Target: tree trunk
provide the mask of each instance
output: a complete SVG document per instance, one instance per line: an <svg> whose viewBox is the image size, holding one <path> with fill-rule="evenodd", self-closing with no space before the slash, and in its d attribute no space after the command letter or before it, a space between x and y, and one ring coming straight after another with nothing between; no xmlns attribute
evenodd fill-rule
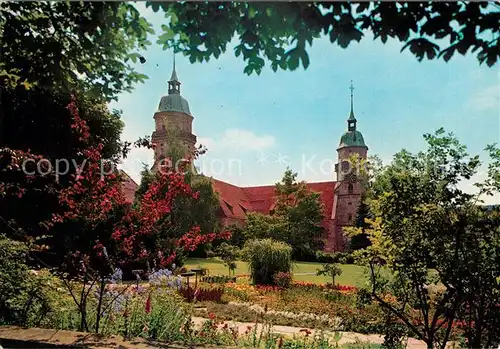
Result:
<svg viewBox="0 0 500 349"><path fill-rule="evenodd" d="M102 302L106 285L105 284L104 278L101 278L100 288L99 293L99 297L97 311L96 317L95 332L97 334L99 333L99 329L101 317Z"/></svg>
<svg viewBox="0 0 500 349"><path fill-rule="evenodd" d="M87 275L85 275L83 283L82 288L80 299L80 313L81 317L80 326L80 331L83 332L89 329L87 329L86 318L86 301L85 290L87 283Z"/></svg>

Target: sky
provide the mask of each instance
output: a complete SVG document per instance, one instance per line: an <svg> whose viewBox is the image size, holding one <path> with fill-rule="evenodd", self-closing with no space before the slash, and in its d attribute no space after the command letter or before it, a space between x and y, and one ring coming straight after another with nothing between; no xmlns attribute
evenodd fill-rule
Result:
<svg viewBox="0 0 500 349"><path fill-rule="evenodd" d="M208 148L208 152L197 161L196 165L202 173L240 186L269 185L279 181L287 167L298 173L298 179L311 182L336 180L333 167L340 138L347 128L346 120L350 110L350 82L354 85L354 108L358 129L363 135L371 155L377 155L386 163L403 148L411 152L417 152L427 147L422 134L431 133L441 127L455 134L472 155L479 154L484 163L481 171L473 180L460 184L466 191L474 192L473 182L484 179L488 159L484 150L487 144L500 143L500 73L499 66L489 67L479 64L474 54L456 55L448 62L437 60L419 62L409 51L400 52L402 44L396 41L389 41L385 44L373 40L368 34L358 43L352 43L346 50L330 43L328 38L317 39L308 50L310 65L305 71L302 66L294 71L272 71L268 63L260 75L247 75L242 72L246 64L241 57L235 57L232 45L219 59L208 62L190 64L187 57L176 54L176 74L181 82L181 95L188 100L193 117L193 132L198 138L198 142ZM167 81L172 73L173 51L165 50L154 42L143 55L147 63L136 65L137 71L150 77L145 83L137 85L131 93L123 93L109 107L122 110L125 124L122 140L133 141L154 131L154 115L161 97L167 94ZM153 165L153 151L135 148L121 166L138 183L143 164ZM138 10L154 25L157 33L161 32L160 25L166 21L162 14L146 9L143 3L137 3ZM487 204L500 203L499 196L483 198Z"/></svg>

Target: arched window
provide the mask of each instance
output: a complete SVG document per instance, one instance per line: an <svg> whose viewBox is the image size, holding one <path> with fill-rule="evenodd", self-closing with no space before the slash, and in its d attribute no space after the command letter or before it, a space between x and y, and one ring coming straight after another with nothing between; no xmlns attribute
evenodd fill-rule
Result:
<svg viewBox="0 0 500 349"><path fill-rule="evenodd" d="M351 221L352 219L352 214L348 214L348 221Z"/></svg>
<svg viewBox="0 0 500 349"><path fill-rule="evenodd" d="M354 185L350 184L348 186L348 194L352 194L353 192L353 186Z"/></svg>

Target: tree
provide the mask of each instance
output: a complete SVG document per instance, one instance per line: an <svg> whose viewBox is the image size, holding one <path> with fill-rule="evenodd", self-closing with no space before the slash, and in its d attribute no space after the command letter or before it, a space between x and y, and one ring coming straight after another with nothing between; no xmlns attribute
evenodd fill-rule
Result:
<svg viewBox="0 0 500 349"><path fill-rule="evenodd" d="M374 215L365 231L371 242L371 246L357 253L370 269L370 291L373 297L384 309L404 323L411 334L426 342L428 348L439 347L444 348L454 330L464 326L469 347L496 347L500 341L497 323L500 300L498 291L500 272L498 212L487 212L478 206L480 194L496 191L491 175L499 173L499 168L490 165L490 179L479 186L480 190L476 195L464 193L457 185L463 180L467 180L477 173L480 163L478 156L469 157L465 147L451 134L445 134L442 128L434 134L424 135L429 148L417 154L412 154L404 150L395 155L392 163L375 177L371 190L370 212ZM494 160L492 164L499 165L498 149L490 145L490 153ZM351 236L364 232L359 228L346 229ZM385 296L390 292L396 298L391 300Z"/></svg>
<svg viewBox="0 0 500 349"><path fill-rule="evenodd" d="M193 173L193 167L189 166L184 176L184 180L197 194L196 198L189 196L180 196L175 199L170 214L159 222L162 231L161 238L166 243L172 245L188 230L193 226L199 227L202 234L206 234L219 231L216 213L219 206L218 197L213 189L211 180L204 176ZM168 152L166 154L171 164L181 164L185 155L185 151L174 136L169 142ZM140 202L148 188L157 176L154 171L144 168L142 172L141 182L137 191L135 201ZM197 157L204 153L203 149L197 149L193 156ZM168 186L163 189L168 192Z"/></svg>
<svg viewBox="0 0 500 349"><path fill-rule="evenodd" d="M316 275L319 276L324 275L328 276L332 278L332 286L335 286L335 277L341 275L342 273L342 269L336 264L331 264L328 263L324 264L322 269L317 269L317 271Z"/></svg>
<svg viewBox="0 0 500 349"><path fill-rule="evenodd" d="M151 24L141 17L137 9L131 4L106 2L99 3L57 2L42 1L44 2L3 2L0 9L0 77L6 76L20 83L38 86L43 89L68 93L75 89L92 92L94 97L104 97L108 99L116 99L116 95L122 91L130 91L134 83L143 81L147 76L136 72L129 62L145 59L138 53L149 45L148 34L154 34Z"/></svg>
<svg viewBox="0 0 500 349"><path fill-rule="evenodd" d="M322 248L322 242L320 239L323 235L323 229L321 225L323 218L323 212L318 193L311 192L308 190L305 182L296 182L296 175L289 169L287 169L281 182L277 183L275 188L275 197L276 201L271 209L270 215L265 215L258 213L251 213L247 215L246 225L244 231L245 239L262 239L269 238L287 243L293 247L293 255L295 259L305 259L315 254L315 251Z"/></svg>
<svg viewBox="0 0 500 349"><path fill-rule="evenodd" d="M220 257L224 264L229 270L229 274L233 273L233 276L236 268L237 267L236 262L240 255L240 251L238 247L229 244L223 241L217 248L215 252Z"/></svg>
<svg viewBox="0 0 500 349"><path fill-rule="evenodd" d="M331 42L346 49L352 41L360 42L367 30L384 43L391 37L403 43L401 51L409 49L418 60L440 58L448 62L454 54L475 53L480 64L485 63L491 67L496 63L500 53L500 37L498 5L485 2L444 3L440 2L413 3L409 2L339 3L309 3L305 2L275 3L181 3L146 2L154 11L164 10L168 20L158 41L165 49L172 47L188 56L191 62L200 62L219 57L236 36L239 42L234 50L236 57L241 56L247 63L244 73L260 73L267 59L273 69L296 70L301 62L305 69L310 65L306 47L322 36L328 36Z"/></svg>
<svg viewBox="0 0 500 349"><path fill-rule="evenodd" d="M363 194L362 197L361 202L358 208L355 226L359 228L364 229L368 227L368 223L366 223L366 219L369 218L369 205L365 202L366 198L365 199ZM353 236L350 240L350 248L352 251L366 248L370 243L369 239L365 233Z"/></svg>
<svg viewBox="0 0 500 349"><path fill-rule="evenodd" d="M87 297L96 284L99 294L96 311L95 333L98 333L101 316L110 304L104 305L103 298L107 283L117 266L124 268L138 266L148 270L171 265L176 257L177 249L191 251L199 246L217 239L225 239L230 237L225 232L220 234L213 233L201 235L199 226L192 226L181 235L174 246L165 246L157 235L161 233L158 222L171 214L175 199L182 196L197 198L198 194L184 181L185 175L184 168L167 171L158 171L138 204L133 206L127 204L121 191L121 180L117 172L109 172L105 162L103 170L102 144L91 145L88 125L80 118L76 102L73 100L68 107L73 119L72 128L86 146L82 152L82 157L86 160L85 167L72 179L71 184L59 192L59 200L65 211L58 213L54 213L51 222L46 222L49 227L59 224L78 222L84 231L69 238L77 242L71 244L66 252L66 262L59 265L57 269L71 294L81 314L80 330L89 330L86 318L87 310ZM79 280L79 297L70 281Z"/></svg>
<svg viewBox="0 0 500 349"><path fill-rule="evenodd" d="M82 157L82 152L89 144L84 144L73 131L73 119L66 106L70 103L70 97L62 94L57 94L38 88L27 90L21 86L5 89L2 94L2 107L0 111L3 124L0 135L3 141L0 151L5 162L0 165L0 180L10 187L23 187L24 193L19 197L16 190L0 195L0 228L11 238L24 241L28 238L35 238L46 234L46 227L40 224L50 219L52 213L60 212L61 208L57 198L59 190L68 186L79 168L85 161ZM94 146L102 144L102 158L116 164L121 155L122 144L120 138L123 125L118 112L110 112L101 100L82 95L75 102L80 111L79 116L88 126L88 141ZM18 163L17 169L7 170L13 150L23 153L36 154L31 163ZM82 229L72 223L72 226L56 227L63 237L67 228L76 232ZM66 239L55 239L51 242L44 241L52 246L54 242L60 246ZM45 175L26 176L22 168L33 174L47 174ZM57 176L55 166L59 166ZM55 265L61 261L54 260ZM64 245L61 251L66 251Z"/></svg>
<svg viewBox="0 0 500 349"><path fill-rule="evenodd" d="M323 210L319 198L319 194L308 190L305 182L297 182L296 179L297 174L287 168L281 182L277 183L275 191L276 199L273 210L272 215L285 222L285 230L281 232L285 241L294 247L294 255L298 258L305 258L309 255L314 255L315 251L322 248L322 239L324 231L321 225L323 218Z"/></svg>

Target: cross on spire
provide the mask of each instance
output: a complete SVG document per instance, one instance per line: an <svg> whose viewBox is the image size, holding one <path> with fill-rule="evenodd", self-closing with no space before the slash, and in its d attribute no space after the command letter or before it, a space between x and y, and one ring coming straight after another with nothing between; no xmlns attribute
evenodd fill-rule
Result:
<svg viewBox="0 0 500 349"><path fill-rule="evenodd" d="M351 90L350 98L351 106L351 115L353 115L353 95L354 87L353 82L351 79L351 84L349 89Z"/></svg>
<svg viewBox="0 0 500 349"><path fill-rule="evenodd" d="M353 82L351 79L351 83L349 88L351 92L350 95L350 101L351 107L350 114L348 120L348 131L355 131L356 129L356 119L354 115L353 106L353 95L354 87Z"/></svg>

